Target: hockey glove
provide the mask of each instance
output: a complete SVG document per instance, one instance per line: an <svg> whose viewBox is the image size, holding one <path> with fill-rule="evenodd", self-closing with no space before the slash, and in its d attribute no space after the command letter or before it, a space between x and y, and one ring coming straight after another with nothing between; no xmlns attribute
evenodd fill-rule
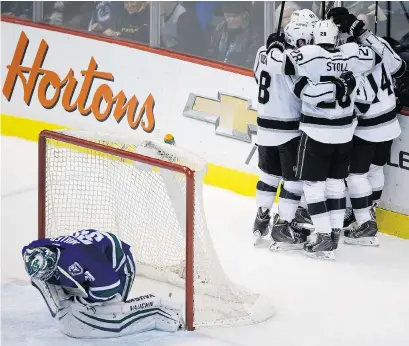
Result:
<svg viewBox="0 0 409 346"><path fill-rule="evenodd" d="M341 16L347 15L349 14L348 9L347 9L344 7L333 7L327 14L327 19L335 18Z"/></svg>
<svg viewBox="0 0 409 346"><path fill-rule="evenodd" d="M340 31L344 33L348 33L352 36L356 37L362 35L365 31L364 27L365 25L364 21L359 20L352 14L345 14L347 15L336 16L338 17L333 17L333 20L335 24L339 27Z"/></svg>
<svg viewBox="0 0 409 346"><path fill-rule="evenodd" d="M333 81L336 87L336 96L337 100L341 100L343 97L348 96L352 93L356 86L356 81L354 76L352 72L348 71L341 74L341 76Z"/></svg>
<svg viewBox="0 0 409 346"><path fill-rule="evenodd" d="M280 50L282 52L284 52L285 47L285 43L284 34L273 33L271 34L270 34L267 40L266 45L267 50L267 54L269 54L272 49L276 48Z"/></svg>

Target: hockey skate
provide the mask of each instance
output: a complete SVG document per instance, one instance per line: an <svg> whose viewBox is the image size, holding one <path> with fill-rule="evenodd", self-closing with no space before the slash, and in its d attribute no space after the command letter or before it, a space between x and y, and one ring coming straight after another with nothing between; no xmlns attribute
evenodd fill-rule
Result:
<svg viewBox="0 0 409 346"><path fill-rule="evenodd" d="M335 260L335 257L333 249L333 242L332 237L330 233L326 234L327 233L317 233L317 236L315 240L304 245L304 253L308 256L313 258L329 260Z"/></svg>
<svg viewBox="0 0 409 346"><path fill-rule="evenodd" d="M331 237L333 246L334 251L336 249L337 249L339 241L341 234L341 229L332 229Z"/></svg>
<svg viewBox="0 0 409 346"><path fill-rule="evenodd" d="M345 234L344 243L354 245L371 246L379 246L380 244L377 235L378 230L376 222L373 219L364 223L355 230L349 230L345 231L344 236Z"/></svg>
<svg viewBox="0 0 409 346"><path fill-rule="evenodd" d="M291 226L295 229L302 232L303 233L307 236L309 236L314 230L315 229L313 223L309 214L307 210L300 206L297 209L295 216L292 222L291 221Z"/></svg>
<svg viewBox="0 0 409 346"><path fill-rule="evenodd" d="M302 249L305 242L307 238L305 234L297 230L293 229L287 221L279 220L272 226L271 235L272 241L270 245L270 251L283 251L298 250Z"/></svg>
<svg viewBox="0 0 409 346"><path fill-rule="evenodd" d="M254 245L258 245L261 241L261 239L268 235L269 231L269 226L271 218L270 213L270 209L259 207L258 210L254 224L253 229L253 233L256 237L256 239ZM274 217L273 219L273 224L274 222Z"/></svg>
<svg viewBox="0 0 409 346"><path fill-rule="evenodd" d="M345 212L343 228L343 231L356 229L355 228L357 227L355 216L352 208L347 208Z"/></svg>

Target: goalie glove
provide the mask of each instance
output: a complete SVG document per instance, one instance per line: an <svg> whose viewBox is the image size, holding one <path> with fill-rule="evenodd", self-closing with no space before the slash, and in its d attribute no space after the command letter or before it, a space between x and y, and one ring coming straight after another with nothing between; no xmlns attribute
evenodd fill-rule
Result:
<svg viewBox="0 0 409 346"><path fill-rule="evenodd" d="M285 41L284 34L273 33L269 35L269 36L266 43L267 53L268 54L270 53L272 49L276 48L280 50L282 52L284 52L285 46Z"/></svg>
<svg viewBox="0 0 409 346"><path fill-rule="evenodd" d="M352 93L356 86L356 81L354 76L352 72L348 71L341 74L342 75L338 78L334 79L333 83L335 84L336 88L336 96L337 100L342 100L345 96L349 96Z"/></svg>
<svg viewBox="0 0 409 346"><path fill-rule="evenodd" d="M350 34L352 36L357 37L363 34L366 30L364 29L365 23L362 21L357 19L355 15L351 14L346 14L344 15L334 16L333 19L334 23L338 26L341 32Z"/></svg>

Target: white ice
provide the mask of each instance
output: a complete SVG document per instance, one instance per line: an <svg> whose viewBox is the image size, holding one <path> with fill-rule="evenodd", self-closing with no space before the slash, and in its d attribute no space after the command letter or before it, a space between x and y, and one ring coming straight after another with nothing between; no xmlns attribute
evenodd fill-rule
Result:
<svg viewBox="0 0 409 346"><path fill-rule="evenodd" d="M36 290L29 285L21 261L21 247L36 238L37 220L36 192L37 144L16 138L2 137L1 168L2 205L1 226L1 315L1 345L23 346L110 345L158 345L183 346L187 345L206 346L238 345L313 346L327 345L340 346L405 346L409 345L409 241L385 235L380 235L381 246L377 248L366 248L341 245L337 252L337 262L326 262L307 258L301 253L273 253L264 248L254 248L251 228L255 212L255 200L226 191L206 186L204 190L204 201L208 225L223 267L232 280L269 297L276 307L276 314L270 321L247 327L213 328L170 334L155 331L114 340L79 340L66 337L56 330L46 307Z"/></svg>

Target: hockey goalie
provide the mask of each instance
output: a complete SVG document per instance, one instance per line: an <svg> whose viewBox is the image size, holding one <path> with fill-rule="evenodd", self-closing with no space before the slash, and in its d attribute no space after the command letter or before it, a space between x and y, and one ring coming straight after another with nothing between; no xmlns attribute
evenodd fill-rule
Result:
<svg viewBox="0 0 409 346"><path fill-rule="evenodd" d="M36 240L23 248L22 252L25 268L31 279L32 285L39 290L47 305L52 316L61 332L69 336L79 338L94 338L115 337L137 333L155 329L171 332L175 332L183 326L182 313L182 306L156 297L152 294L148 294L128 300L128 296L135 278L135 265L129 245L122 241L115 234L89 229L78 231L72 235Z"/></svg>

